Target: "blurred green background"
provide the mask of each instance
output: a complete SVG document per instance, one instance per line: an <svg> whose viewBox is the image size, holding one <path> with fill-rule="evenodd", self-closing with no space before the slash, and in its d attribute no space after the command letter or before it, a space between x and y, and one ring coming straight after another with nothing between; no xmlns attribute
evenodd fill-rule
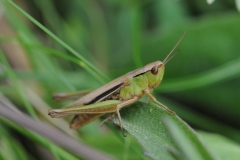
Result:
<svg viewBox="0 0 240 160"><path fill-rule="evenodd" d="M51 98L52 93L73 91L96 88L107 82L132 70L154 61L163 59L170 51L183 33L187 32L179 46L182 51L167 64L163 81L154 93L159 101L165 104L174 111L194 129L221 134L240 144L240 85L240 15L236 8L235 1L215 1L212 5L208 5L206 1L190 0L144 0L140 1L132 0L83 0L61 1L48 0L16 1L19 6L63 41L75 50L95 67L99 72L89 69L87 63L65 48L31 22L22 14L4 0L0 0L0 41L1 48L0 85L1 93L20 110L39 120L51 123L52 119L47 119L47 110L51 108L59 108L67 104L54 102ZM70 134L74 134L83 141L119 159L140 159L141 148L134 139L130 138L123 143L106 127L101 128L98 120L80 130L76 131L69 131L68 124L62 119L59 123L64 123L64 127L54 124ZM2 143L6 152L1 154L0 158L5 159L5 154L11 155L10 160L22 156L23 159L65 159L63 155L53 154L53 150L49 151L38 142L26 135L27 130L20 132L21 127L14 129L13 124L1 118L1 124ZM130 145L138 151L134 153L127 150Z"/></svg>

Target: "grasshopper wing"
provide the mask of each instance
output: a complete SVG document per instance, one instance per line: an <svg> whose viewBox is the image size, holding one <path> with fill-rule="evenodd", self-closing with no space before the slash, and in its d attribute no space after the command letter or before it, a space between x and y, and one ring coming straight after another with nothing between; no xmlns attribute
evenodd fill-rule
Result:
<svg viewBox="0 0 240 160"><path fill-rule="evenodd" d="M76 100L91 92L92 91L94 90L84 90L82 91L73 92L63 93L57 93L53 94L52 98L56 101L60 102L68 100Z"/></svg>

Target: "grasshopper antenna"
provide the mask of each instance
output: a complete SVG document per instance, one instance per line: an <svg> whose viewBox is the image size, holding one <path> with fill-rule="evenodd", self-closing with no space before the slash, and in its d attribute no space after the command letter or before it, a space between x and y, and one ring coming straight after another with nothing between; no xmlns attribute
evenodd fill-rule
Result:
<svg viewBox="0 0 240 160"><path fill-rule="evenodd" d="M173 48L168 55L167 55L163 61L163 63L164 65L178 53L181 51L179 50L174 54L170 57L170 56L173 52L175 49L179 44L183 38L186 33L186 30L181 37Z"/></svg>
<svg viewBox="0 0 240 160"><path fill-rule="evenodd" d="M163 61L164 66L165 65L174 57L182 50L180 49L178 49L177 52L175 52L172 56L167 59L168 60Z"/></svg>

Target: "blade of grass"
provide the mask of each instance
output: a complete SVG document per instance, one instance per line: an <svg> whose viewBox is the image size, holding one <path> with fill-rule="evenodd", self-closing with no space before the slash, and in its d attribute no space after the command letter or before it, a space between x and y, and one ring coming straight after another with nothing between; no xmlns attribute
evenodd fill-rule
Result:
<svg viewBox="0 0 240 160"><path fill-rule="evenodd" d="M88 71L92 71L99 75L100 77L106 81L109 79L102 73L83 57L75 50L72 48L67 44L60 39L58 37L45 27L32 17L18 6L13 2L9 0L5 0L25 16L32 22L36 25L51 37L66 49L78 58L80 59L79 65Z"/></svg>
<svg viewBox="0 0 240 160"><path fill-rule="evenodd" d="M0 159L9 159L14 160L25 159L29 159L27 158L31 156L27 153L27 152L15 138L16 137L12 137L10 133L9 135L8 129L5 126L1 125L0 128L1 137L0 144L1 148L0 153L0 155L2 155L2 157L0 157Z"/></svg>
<svg viewBox="0 0 240 160"><path fill-rule="evenodd" d="M7 119L2 118L0 119L6 122L6 120L10 120L10 121L14 122L14 125L19 125L23 127L28 130L38 134L38 135L42 136L41 142L48 141L42 137L44 137L58 145L75 154L86 159L91 159L96 160L94 159L104 160L113 159L85 145L63 133L42 122L36 122L35 120L28 116L22 113L17 116L8 108L5 106L0 104L0 114L1 116L6 118Z"/></svg>
<svg viewBox="0 0 240 160"><path fill-rule="evenodd" d="M162 84L161 85L161 86L156 89L162 92L173 92L186 90L191 89L193 89L205 86L210 85L224 81L238 77L240 74L239 69L240 71L240 60L239 58L234 60L220 66L212 69L205 72L201 73L195 75L182 78L174 79L170 80L170 79Z"/></svg>
<svg viewBox="0 0 240 160"><path fill-rule="evenodd" d="M49 143L49 141L42 137L33 133L28 130L27 130L20 126L15 123L14 123L9 120L4 118L5 117L0 117L0 121L1 121L10 127L16 130L22 134L24 135L45 147L50 148L50 145L53 145ZM59 155L60 153L62 157L66 159L77 160L79 159L77 158L63 149L61 148L58 147L60 146L55 146L58 151Z"/></svg>
<svg viewBox="0 0 240 160"><path fill-rule="evenodd" d="M5 67L7 73L10 79L14 86L15 89L16 87L16 90L19 95L19 96L23 103L30 115L34 117L36 119L38 119L36 114L33 108L27 100L27 99L17 79L17 78L11 68L8 62L1 49L0 50L0 59L3 63L3 64Z"/></svg>
<svg viewBox="0 0 240 160"><path fill-rule="evenodd" d="M7 107L13 111L13 114L22 114L21 111L16 108L7 98L0 94L0 102ZM50 149L56 159L60 159L58 158L60 154L61 156L61 154L56 151L59 151L55 148L57 147L52 144L50 142L47 147ZM15 150L20 154L22 152L18 149ZM20 158L23 159L27 159L25 158Z"/></svg>
<svg viewBox="0 0 240 160"><path fill-rule="evenodd" d="M132 7L131 13L132 21L131 28L132 36L131 34L132 40L132 53L133 59L137 67L139 67L143 66L140 56L141 52L140 50L141 40L141 16L141 12L139 8L139 5Z"/></svg>
<svg viewBox="0 0 240 160"><path fill-rule="evenodd" d="M219 121L216 120L212 117L201 114L197 112L192 109L188 108L185 106L178 103L174 102L170 99L165 98L161 98L161 102L162 102L168 106L171 106L172 111L173 110L185 120L189 122L189 123L193 125L209 131L219 133L232 138L237 141L240 142L240 136L239 138L240 132L239 130L234 128L231 126L224 124Z"/></svg>

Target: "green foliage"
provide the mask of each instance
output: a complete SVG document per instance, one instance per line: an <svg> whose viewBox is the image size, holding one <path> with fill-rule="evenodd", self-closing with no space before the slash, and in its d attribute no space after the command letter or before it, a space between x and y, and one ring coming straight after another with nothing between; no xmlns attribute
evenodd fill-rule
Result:
<svg viewBox="0 0 240 160"><path fill-rule="evenodd" d="M143 147L145 151L144 154L154 159L160 159L171 160L173 159L171 153L173 153L181 159L193 159L206 159L210 160L213 159L209 153L205 148L202 143L199 139L194 131L183 121L177 116L170 113L158 106L151 104L140 103L136 103L130 107L123 109L121 113L123 119L123 126L130 134L134 136ZM115 118L114 122L118 122L117 118Z"/></svg>
<svg viewBox="0 0 240 160"><path fill-rule="evenodd" d="M239 144L227 138L217 134L212 134L204 132L200 131L202 132L198 132L198 133L201 137L206 143L207 147L211 153L214 153L214 155L217 159L222 160L229 159L227 158L231 157L231 160L238 160L240 155L239 149Z"/></svg>
<svg viewBox="0 0 240 160"><path fill-rule="evenodd" d="M94 0L82 1L57 1L39 0L29 1L20 8L11 1L0 0L1 12L7 21L3 22L8 25L13 34L8 35L3 26L0 30L0 90L6 97L0 95L0 105L11 109L14 117L23 112L35 118L30 121L46 122L59 129L59 133L65 132L68 138L75 138L77 143L83 142L117 159L164 159L228 159L238 160L239 155L240 129L239 86L239 62L240 20L235 7L239 5L239 1L215 1L209 6L206 1L171 1L167 0L155 1L126 1L112 0L98 1ZM124 139L118 128L110 124L106 127L100 127L98 121L92 123L77 131L70 130L63 119L50 119L47 113L50 108L60 108L68 103L55 103L51 98L52 93L73 91L85 89L93 89L103 84L107 81L153 61L162 60L172 48L184 31L188 32L180 44L181 52L167 64L163 81L155 91L156 98L171 109L176 112L178 116L174 116L152 104L138 103L121 111L124 127L130 134ZM53 157L57 159L80 159L72 151L63 149L68 145L56 145L53 140L23 125L18 125L9 121L0 109L0 128L0 159L49 159ZM195 132L192 128L205 131ZM11 46L6 48L5 43ZM114 122L119 122L114 117ZM13 58L9 55L13 53ZM47 135L51 135L50 131Z"/></svg>

